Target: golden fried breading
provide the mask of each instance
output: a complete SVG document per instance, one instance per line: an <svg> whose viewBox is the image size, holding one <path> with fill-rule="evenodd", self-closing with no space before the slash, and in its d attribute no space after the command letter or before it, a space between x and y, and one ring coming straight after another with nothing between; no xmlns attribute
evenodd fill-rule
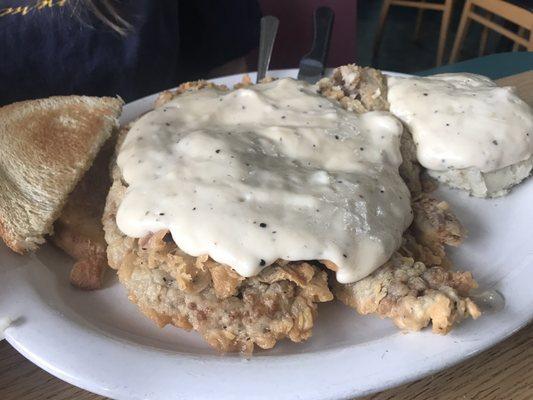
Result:
<svg viewBox="0 0 533 400"><path fill-rule="evenodd" d="M426 194L424 194L412 202L415 220L414 225L417 231L417 238L424 244L432 243L436 242L443 245L459 246L464 238L465 232L458 219L451 211L448 204L444 201L440 201Z"/></svg>
<svg viewBox="0 0 533 400"><path fill-rule="evenodd" d="M387 99L387 85L385 77L377 70L369 67L362 67L351 64L336 68L331 77L321 79L318 83L319 93L328 98L339 101L342 107L350 111L354 111L358 113L363 113L369 111L386 111L390 108Z"/></svg>
<svg viewBox="0 0 533 400"><path fill-rule="evenodd" d="M445 245L459 246L464 236L464 230L445 202L433 198L424 192L428 185L421 181L421 169L416 159L416 147L409 132L405 130L401 140L402 164L399 172L411 191L414 216L413 224L405 235L403 245L390 261L369 276L356 283L348 284L333 283L333 290L336 297L347 305L354 308L361 314L374 314L392 319L399 328L406 330L419 330L432 323L434 332L447 333L455 323L469 316L476 318L481 314L478 308L467 296L469 291L477 286L469 272L450 272L451 263L446 254ZM357 112L388 110L386 79L378 70L348 65L335 69L331 78L325 78L319 82L319 91L327 97L338 101L344 108ZM333 268L325 263L326 267Z"/></svg>
<svg viewBox="0 0 533 400"><path fill-rule="evenodd" d="M387 99L387 84L386 79L378 70L367 67L362 67L351 64L336 68L333 72L332 76L321 79L318 83L318 92L328 98L339 102L342 107L350 111L361 113L372 111L388 111L389 107ZM416 156L416 147L410 133L404 129L400 146L403 162L399 169L400 174L413 194L422 192L420 177L421 169Z"/></svg>
<svg viewBox="0 0 533 400"><path fill-rule="evenodd" d="M220 90L228 90L227 86L223 85L219 85L203 80L197 80L199 81L186 82L180 85L174 90L169 90L161 92L158 96L155 102L155 107L157 108L162 106L166 103L171 100L175 97L186 92L192 92L200 90L206 88L216 88ZM245 83L243 79L243 86Z"/></svg>
<svg viewBox="0 0 533 400"><path fill-rule="evenodd" d="M452 212L451 212L447 203L436 199L424 193L419 195L416 199L412 200L412 206L414 214L414 219L409 231L404 236L404 245L401 250L403 254L413 258L417 261L423 262L427 266L439 266L445 268L449 268L453 265L446 255L445 245L458 246L462 243L465 235L465 230Z"/></svg>
<svg viewBox="0 0 533 400"><path fill-rule="evenodd" d="M335 296L345 304L356 309L360 314L376 314L382 317L391 318L401 330L419 330L431 324L435 333L446 333L458 322L470 316L475 319L480 315L479 309L468 296L469 291L477 286L470 272L454 272L449 270L451 263L445 253L444 244L458 245L462 239L464 232L459 222L449 210L447 204L424 195L418 200L413 202L414 220L409 232L404 235L404 242L402 246L389 262L369 276L355 283L349 284L334 283L333 289Z"/></svg>
<svg viewBox="0 0 533 400"><path fill-rule="evenodd" d="M316 317L318 302L330 301L333 297L327 286L327 274L313 263L278 261L254 277L244 278L229 267L215 262L207 257L192 257L180 251L165 230L138 240L127 237L118 230L115 220L116 212L126 189L116 166L113 172L113 185L107 200L104 223L110 265L118 271L119 279L128 289L130 298L143 312L160 326L168 324L198 331L210 345L221 351L253 351L255 345L264 348L272 348L278 340L287 337L296 342L308 339ZM400 170L413 195L414 223L404 238L404 244L388 263L363 280L347 285L332 282L336 297L362 314L374 314L392 319L400 329L418 330L432 323L434 332L446 333L462 318L479 316L479 308L466 296L476 284L470 273L452 272L448 270L451 264L445 253L444 244L458 245L465 232L445 204L421 192L420 171L411 136L406 132L402 138L402 153L404 160ZM359 112L387 109L385 80L378 71L347 65L335 72L332 81L323 80L319 85L322 94L340 102L345 107ZM213 85L202 81L182 85L176 91L163 93L158 100L158 107L181 93ZM328 269L335 270L337 266L326 260L320 260ZM252 84L245 81L242 86Z"/></svg>
<svg viewBox="0 0 533 400"><path fill-rule="evenodd" d="M441 267L430 267L409 257L403 257L397 252L388 263L369 276L353 284L334 284L334 295L345 304L356 309L359 314L376 314L381 317L391 318L400 329L416 331L422 329L432 323L433 332L443 334L449 332L454 324L469 316L476 318L481 314L478 308L468 297L468 291L477 286L469 272L451 272Z"/></svg>
<svg viewBox="0 0 533 400"><path fill-rule="evenodd" d="M309 338L317 313L317 303L333 300L333 296L328 287L326 271L307 262L290 262L279 261L263 270L259 275L249 278L241 277L229 267L215 262L206 256L194 257L187 255L178 248L165 230L141 239L128 238L119 231L115 221L117 208L121 201L125 188L119 178L119 171L115 168L115 179L108 198L103 222L108 244L108 257L111 266L118 270L119 281L128 288L130 300L137 304L141 311L160 326L171 324L184 329L193 329L199 332L211 346L222 352L235 351L251 353L256 345L265 349L273 347L277 341L286 337L295 342L300 342Z"/></svg>
<svg viewBox="0 0 533 400"><path fill-rule="evenodd" d="M108 267L106 253L106 244L101 220L103 214L106 196L111 184L109 172L109 165L114 149L115 141L114 137L106 142L90 168L71 194L60 216L54 225L54 234L51 238L54 244L60 248L76 260L70 274L70 281L73 286L87 290L94 290L101 287L105 272Z"/></svg>
<svg viewBox="0 0 533 400"><path fill-rule="evenodd" d="M175 90L167 90L160 93L155 102L155 106L156 108L160 107L177 96L186 92L192 92L207 88L214 88L225 91L229 88L225 85L215 84L211 82L203 80L197 80L199 81L186 82L177 87ZM242 79L243 80L232 87L235 89L245 88L254 84L249 75L245 74ZM274 81L277 78L266 77L261 80L261 83L266 83Z"/></svg>
<svg viewBox="0 0 533 400"><path fill-rule="evenodd" d="M191 257L180 250L165 231L140 239L129 238L121 233L116 225L116 211L123 197L126 188L121 179L119 170L116 166L113 171L113 184L108 197L103 220L108 246L107 252L110 265L118 271L119 280L128 288L130 300L137 304L141 311L160 326L171 324L184 329L193 329L199 332L211 346L222 352L237 351L251 353L256 345L264 349L273 347L277 341L287 337L296 343L309 338L317 313L317 302L332 301L333 296L328 287L327 273L318 266L305 262L287 262L281 260L266 268L259 275L245 279L229 267L215 262L207 257ZM160 107L181 93L214 86L224 91L228 88L203 81L183 84L174 91L163 92L156 101L156 106ZM122 130L119 144L126 131ZM243 80L243 86L251 83Z"/></svg>

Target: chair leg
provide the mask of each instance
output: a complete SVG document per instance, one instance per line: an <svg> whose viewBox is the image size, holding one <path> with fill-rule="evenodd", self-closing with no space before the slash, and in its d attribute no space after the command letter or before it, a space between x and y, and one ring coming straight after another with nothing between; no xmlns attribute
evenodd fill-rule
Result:
<svg viewBox="0 0 533 400"><path fill-rule="evenodd" d="M420 34L422 21L424 12L424 8L420 8L417 12L417 16L416 20L415 29L413 37L413 41L417 42L420 38ZM425 0L421 0L420 3L424 3L427 1Z"/></svg>
<svg viewBox="0 0 533 400"><path fill-rule="evenodd" d="M439 39L436 64L438 66L442 65L446 43L447 35L449 27L453 3L453 0L446 0L442 18Z"/></svg>
<svg viewBox="0 0 533 400"><path fill-rule="evenodd" d="M520 26L517 33L519 37L525 37L526 30L524 27ZM517 42L516 41L513 45L512 51L514 52L519 50L520 46L521 45Z"/></svg>
<svg viewBox="0 0 533 400"><path fill-rule="evenodd" d="M462 12L461 19L459 25L454 42L450 58L448 63L455 63L458 57L460 49L462 45L470 23L469 15L472 8L471 0L467 0L465 4Z"/></svg>
<svg viewBox="0 0 533 400"><path fill-rule="evenodd" d="M479 52L478 50L478 55L479 57L483 56L484 52L485 52L486 46L488 40L489 32L489 28L485 26L484 26L481 34ZM489 21L493 19L493 14L486 12L486 17Z"/></svg>
<svg viewBox="0 0 533 400"><path fill-rule="evenodd" d="M375 64L379 50L383 33L385 23L391 4L393 0L384 0L380 14L378 27L374 41L372 60L372 64Z"/></svg>

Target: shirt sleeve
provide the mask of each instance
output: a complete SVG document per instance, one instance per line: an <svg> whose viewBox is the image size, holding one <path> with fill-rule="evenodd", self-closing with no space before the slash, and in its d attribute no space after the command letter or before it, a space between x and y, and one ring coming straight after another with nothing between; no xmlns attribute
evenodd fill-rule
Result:
<svg viewBox="0 0 533 400"><path fill-rule="evenodd" d="M258 46L259 36L259 28L261 13L257 0L182 0L179 4L180 50L180 62L185 66L188 75L196 78L205 77L208 71L229 61L243 56Z"/></svg>

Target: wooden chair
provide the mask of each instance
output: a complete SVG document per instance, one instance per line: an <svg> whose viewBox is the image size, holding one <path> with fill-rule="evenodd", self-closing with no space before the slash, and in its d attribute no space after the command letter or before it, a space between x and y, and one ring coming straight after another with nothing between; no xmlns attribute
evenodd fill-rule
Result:
<svg viewBox="0 0 533 400"><path fill-rule="evenodd" d="M376 60L381 42L384 26L391 6L401 6L414 8L418 8L418 13L415 28L415 38L418 38L419 34L424 10L433 10L443 12L441 23L436 61L436 65L438 66L442 65L447 36L453 4L453 0L439 0L439 3L431 2L424 0L414 1L416 0L384 0L379 19L378 29L374 40L373 61Z"/></svg>
<svg viewBox="0 0 533 400"><path fill-rule="evenodd" d="M485 26L482 32L480 43L479 55L483 55L488 37L489 29L493 30L506 37L514 41L513 51L519 50L519 46L523 46L529 51L533 51L533 37L532 33L533 25L533 13L529 10L503 0L467 0L464 7L449 62L452 63L456 62L471 21L473 20ZM512 23L518 25L518 34L512 31L506 27L495 22L493 18L495 16Z"/></svg>

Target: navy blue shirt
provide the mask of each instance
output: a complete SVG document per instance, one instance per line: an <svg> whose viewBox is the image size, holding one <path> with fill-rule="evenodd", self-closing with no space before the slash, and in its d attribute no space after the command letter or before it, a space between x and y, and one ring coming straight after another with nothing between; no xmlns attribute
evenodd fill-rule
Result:
<svg viewBox="0 0 533 400"><path fill-rule="evenodd" d="M260 12L257 0L126 0L116 3L119 14L133 26L123 37L114 31L83 6L83 1L71 0L2 0L0 4L0 105L22 100L57 95L81 94L92 95L119 95L128 101L177 85L181 82L204 77L209 70L244 55L257 46Z"/></svg>

